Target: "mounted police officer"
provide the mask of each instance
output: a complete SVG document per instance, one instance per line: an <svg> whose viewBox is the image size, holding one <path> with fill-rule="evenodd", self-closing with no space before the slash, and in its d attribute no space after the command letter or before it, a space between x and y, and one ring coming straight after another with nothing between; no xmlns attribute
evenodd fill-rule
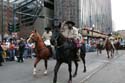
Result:
<svg viewBox="0 0 125 83"><path fill-rule="evenodd" d="M42 36L42 38L45 40L43 41L49 40L50 41L52 35L51 28L50 27L46 27L45 30L45 31ZM51 43L47 44L47 45L51 45L49 44ZM46 43L45 42L45 44L46 44Z"/></svg>
<svg viewBox="0 0 125 83"><path fill-rule="evenodd" d="M45 44L49 49L51 53L51 56L53 56L53 52L52 49L54 49L50 42L52 34L51 28L50 27L46 27L45 30L45 31L42 36L43 39Z"/></svg>
<svg viewBox="0 0 125 83"><path fill-rule="evenodd" d="M62 34L65 36L63 37L75 39L78 38L78 30L75 26L75 23L71 21L66 21L62 23L61 28Z"/></svg>
<svg viewBox="0 0 125 83"><path fill-rule="evenodd" d="M112 46L115 51L114 41L114 37L113 39L112 34L108 34L108 37L106 38L104 46L105 46L107 40L110 40Z"/></svg>
<svg viewBox="0 0 125 83"><path fill-rule="evenodd" d="M71 21L66 21L62 23L61 27L61 31L64 37L69 41L73 43L77 52L75 53L78 53L78 49L80 48L80 43L79 32L78 28L75 27L75 23Z"/></svg>

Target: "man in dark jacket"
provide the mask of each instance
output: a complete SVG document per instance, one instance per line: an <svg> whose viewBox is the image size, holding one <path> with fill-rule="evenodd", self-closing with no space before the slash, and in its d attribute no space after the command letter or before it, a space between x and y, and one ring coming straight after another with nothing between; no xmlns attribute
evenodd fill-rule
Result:
<svg viewBox="0 0 125 83"><path fill-rule="evenodd" d="M25 49L25 44L23 39L21 37L19 44L18 43L19 47L19 53L18 62L21 62L19 61L23 62L23 56Z"/></svg>

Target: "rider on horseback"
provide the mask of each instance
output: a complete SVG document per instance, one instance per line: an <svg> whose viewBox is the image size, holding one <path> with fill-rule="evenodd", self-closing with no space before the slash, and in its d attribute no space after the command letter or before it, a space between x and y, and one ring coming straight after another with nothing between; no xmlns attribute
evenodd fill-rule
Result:
<svg viewBox="0 0 125 83"><path fill-rule="evenodd" d="M110 40L111 44L114 50L115 48L114 43L114 39L111 34L108 34L108 37L106 39L104 46L105 46L107 40Z"/></svg>
<svg viewBox="0 0 125 83"><path fill-rule="evenodd" d="M46 26L45 31L42 36L43 39L45 44L49 49L51 54L51 56L53 56L53 52L52 49L54 49L50 42L52 34L51 28L49 27L47 27Z"/></svg>
<svg viewBox="0 0 125 83"><path fill-rule="evenodd" d="M52 35L51 28L50 27L46 27L45 29L45 33L44 31L42 38L43 36L43 40L44 40L46 45L49 46L50 46L50 40ZM47 41L48 41L48 42L47 43Z"/></svg>
<svg viewBox="0 0 125 83"><path fill-rule="evenodd" d="M75 23L71 21L65 21L67 22L63 22L61 26L61 31L63 35L66 39L74 44L77 51L78 53L78 49L80 48L80 41L79 32L77 31L79 31L75 26L74 27ZM78 57L77 55L76 57Z"/></svg>

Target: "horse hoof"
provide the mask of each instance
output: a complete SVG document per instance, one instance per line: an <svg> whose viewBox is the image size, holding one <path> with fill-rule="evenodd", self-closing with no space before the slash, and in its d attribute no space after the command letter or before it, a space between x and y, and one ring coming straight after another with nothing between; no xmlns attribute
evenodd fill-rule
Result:
<svg viewBox="0 0 125 83"><path fill-rule="evenodd" d="M107 58L109 59L111 57L108 56Z"/></svg>
<svg viewBox="0 0 125 83"><path fill-rule="evenodd" d="M36 74L36 72L33 72L34 77Z"/></svg>
<svg viewBox="0 0 125 83"><path fill-rule="evenodd" d="M70 81L69 79L68 83L72 83L71 79Z"/></svg>
<svg viewBox="0 0 125 83"><path fill-rule="evenodd" d="M86 70L86 69L84 69L83 71L85 74Z"/></svg>
<svg viewBox="0 0 125 83"><path fill-rule="evenodd" d="M45 70L44 75L47 75L47 70Z"/></svg>
<svg viewBox="0 0 125 83"><path fill-rule="evenodd" d="M78 75L76 74L75 74L71 77L76 77Z"/></svg>

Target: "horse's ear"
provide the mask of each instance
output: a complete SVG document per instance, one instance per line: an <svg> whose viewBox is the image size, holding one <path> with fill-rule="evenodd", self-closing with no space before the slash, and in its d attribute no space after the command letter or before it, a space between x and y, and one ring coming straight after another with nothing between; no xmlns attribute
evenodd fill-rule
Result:
<svg viewBox="0 0 125 83"><path fill-rule="evenodd" d="M34 32L37 33L37 30L35 28Z"/></svg>

